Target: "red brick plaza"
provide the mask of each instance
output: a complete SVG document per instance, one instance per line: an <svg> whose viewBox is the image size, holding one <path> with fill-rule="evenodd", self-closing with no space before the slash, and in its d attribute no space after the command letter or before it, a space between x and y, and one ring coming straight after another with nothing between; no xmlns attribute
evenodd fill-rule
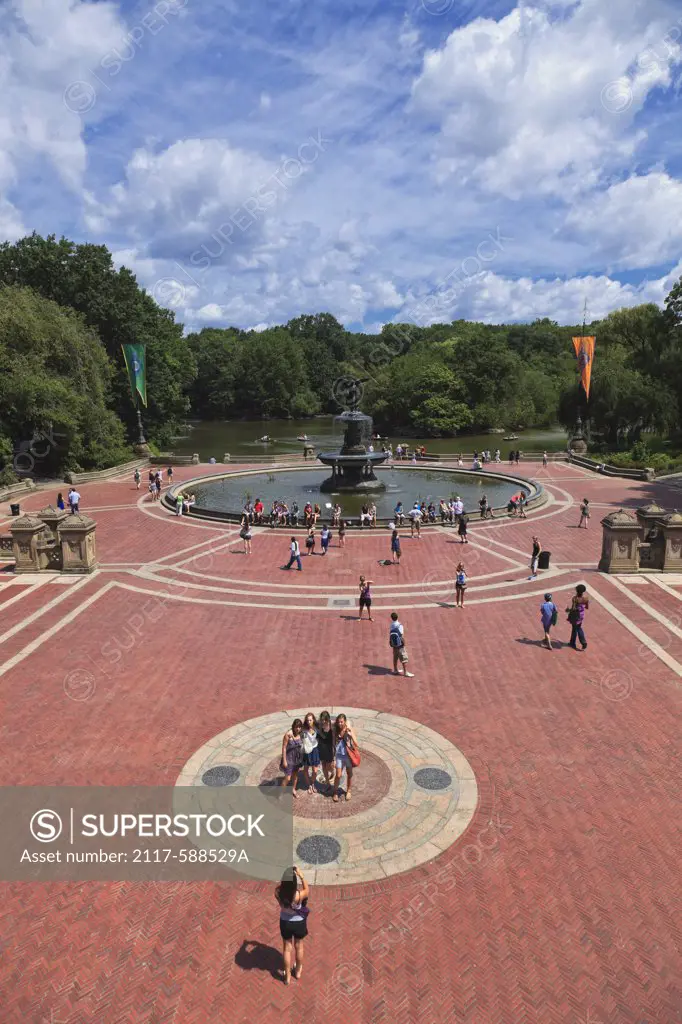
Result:
<svg viewBox="0 0 682 1024"><path fill-rule="evenodd" d="M306 1020L307 1024L669 1024L682 1020L680 941L680 690L682 678L682 578L613 579L595 572L602 539L598 520L611 509L657 501L666 508L682 507L682 492L670 485L609 480L565 464L525 465L521 472L544 483L552 501L526 520L472 524L467 547L449 529L431 529L417 542L404 533L401 567L379 565L390 554L387 530L350 532L345 550L333 544L327 557L304 558L304 571L285 573L289 529L255 531L252 557L245 556L236 529L171 515L126 478L81 487L82 510L96 518L99 572L72 582L0 575L1 785L173 785L194 754L215 736L249 719L297 708L371 709L419 722L458 748L475 773L477 801L464 835L424 864L372 880L313 887L304 975L287 989L274 975L281 962L278 914L270 885L255 883L2 883L0 1018L1 1024L239 1024ZM566 647L570 629L562 609L581 580L591 593L585 653ZM405 626L413 680L389 674L388 619L395 608ZM542 648L538 608L547 589L561 610L553 653ZM356 620L357 574L374 578L374 622ZM527 580L532 534L552 553L549 571ZM452 578L462 556L470 579L465 610L454 609ZM577 530L581 498L592 502L590 529ZM36 511L55 497L39 491L21 504ZM207 466L176 471L176 480L216 471Z"/></svg>

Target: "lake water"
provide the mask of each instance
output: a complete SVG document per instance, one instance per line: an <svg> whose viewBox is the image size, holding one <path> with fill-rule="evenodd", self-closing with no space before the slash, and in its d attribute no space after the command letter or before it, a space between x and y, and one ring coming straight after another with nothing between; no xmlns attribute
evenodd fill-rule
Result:
<svg viewBox="0 0 682 1024"><path fill-rule="evenodd" d="M520 490L519 485L508 479L494 479L485 471L478 473L455 473L434 469L405 468L377 469L376 475L386 486L386 490L364 494L339 493L338 498L344 518L359 518L362 505L375 501L379 518L390 518L398 500L403 501L406 513L416 499L424 499L438 505L439 499L461 496L467 511L478 511L478 501L484 493L493 507L506 506L510 496ZM320 483L329 476L329 468L312 468L279 472L262 471L195 485L197 507L222 512L239 513L247 500L255 501L260 496L268 513L274 500L283 500L290 509L295 498L302 513L305 502L319 503L323 510L323 518L331 518L325 504L334 502L337 496L320 492Z"/></svg>
<svg viewBox="0 0 682 1024"><path fill-rule="evenodd" d="M297 439L299 435L306 435L318 450L328 450L342 443L342 426L336 418L329 416L302 420L223 421L194 423L187 437L178 439L171 445L175 454L184 455L198 453L203 462L213 457L220 463L225 453L230 453L233 459L298 452L302 451L302 442ZM526 451L561 451L566 449L567 435L561 428L546 430L530 430L520 433L518 441L506 442L497 434L467 435L442 439L389 437L394 447L404 440L409 445L424 444L430 454L467 454L489 448L493 454L497 447L501 449L503 461L507 461L510 448ZM256 440L266 434L275 440L268 444Z"/></svg>

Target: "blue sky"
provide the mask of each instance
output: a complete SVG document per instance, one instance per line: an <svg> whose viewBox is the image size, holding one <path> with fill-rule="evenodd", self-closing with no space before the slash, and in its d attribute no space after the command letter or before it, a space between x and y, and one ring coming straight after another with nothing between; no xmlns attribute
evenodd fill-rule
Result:
<svg viewBox="0 0 682 1024"><path fill-rule="evenodd" d="M387 320L427 323L465 317L497 322L548 316L562 323L578 323L586 299L591 318L639 301L661 302L682 271L682 139L679 92L682 63L682 8L671 0L512 0L316 1L157 0L153 4L41 0L10 0L0 11L0 234L12 239L34 230L105 244L189 330L206 325L261 327L307 312L329 311L349 326L375 332Z"/></svg>

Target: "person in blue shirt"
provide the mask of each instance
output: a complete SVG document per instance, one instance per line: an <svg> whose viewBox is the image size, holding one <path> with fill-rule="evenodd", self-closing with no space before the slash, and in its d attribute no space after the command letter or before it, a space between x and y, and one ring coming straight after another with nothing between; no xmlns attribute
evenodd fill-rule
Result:
<svg viewBox="0 0 682 1024"><path fill-rule="evenodd" d="M553 650L550 637L550 633L552 626L556 625L558 614L557 606L552 602L552 593L545 593L543 602L540 607L541 620L544 632L544 639L543 641L549 650Z"/></svg>
<svg viewBox="0 0 682 1024"><path fill-rule="evenodd" d="M62 492L59 492L57 496L57 507L60 511L65 509L65 505L63 497Z"/></svg>
<svg viewBox="0 0 682 1024"><path fill-rule="evenodd" d="M396 526L402 526L404 518L403 504L400 500L395 507L394 512Z"/></svg>

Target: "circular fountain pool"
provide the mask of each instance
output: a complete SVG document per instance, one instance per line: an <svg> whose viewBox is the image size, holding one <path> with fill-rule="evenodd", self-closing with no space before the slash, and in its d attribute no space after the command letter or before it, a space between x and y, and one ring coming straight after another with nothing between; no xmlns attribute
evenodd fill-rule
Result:
<svg viewBox="0 0 682 1024"><path fill-rule="evenodd" d="M385 485L385 490L370 495L359 493L322 493L320 487L328 474L328 470L315 468L232 473L186 483L181 488L184 493L193 492L197 502L192 510L194 514L229 519L238 518L245 503L260 498L268 512L273 501L282 500L291 508L293 501L298 502L301 513L306 502L321 504L324 518L329 518L331 513L325 506L339 500L344 518L353 519L359 517L362 506L371 501L376 502L378 519L390 520L397 501L402 501L406 512L418 498L431 501L438 507L439 500L460 496L467 512L478 512L478 503L483 494L487 495L489 504L496 508L506 507L510 496L521 491L532 496L536 489L528 481L484 471L473 473L447 469L394 466L377 470L377 475Z"/></svg>

